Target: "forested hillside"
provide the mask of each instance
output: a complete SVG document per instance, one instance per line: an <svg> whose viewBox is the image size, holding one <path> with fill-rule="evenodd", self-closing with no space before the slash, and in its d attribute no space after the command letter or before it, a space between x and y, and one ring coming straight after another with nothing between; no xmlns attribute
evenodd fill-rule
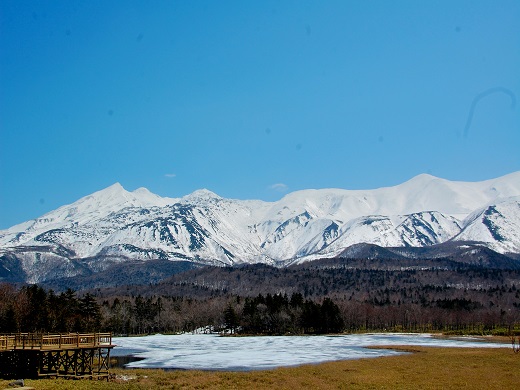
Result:
<svg viewBox="0 0 520 390"><path fill-rule="evenodd" d="M187 331L203 328L257 334L281 334L326 333L342 331L446 331L488 333L507 333L520 325L520 270L490 268L444 260L375 260L329 259L286 268L278 268L265 265L249 265L241 267L205 267L176 274L162 282L143 285L131 285L75 292L70 289L59 293L36 286L16 288L8 284L0 285L0 332L35 331L52 332L111 331L117 334L138 334Z"/></svg>

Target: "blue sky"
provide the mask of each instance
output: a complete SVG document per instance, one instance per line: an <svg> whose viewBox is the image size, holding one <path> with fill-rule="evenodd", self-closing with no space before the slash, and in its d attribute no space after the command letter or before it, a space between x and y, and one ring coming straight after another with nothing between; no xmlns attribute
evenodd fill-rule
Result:
<svg viewBox="0 0 520 390"><path fill-rule="evenodd" d="M291 191L310 188L368 189L399 184L422 172L452 180L479 181L520 170L520 1L502 1L38 1L1 0L0 11L0 229L41 215L119 181L129 191L143 186L162 196L179 197L203 187L229 198L276 200Z"/></svg>

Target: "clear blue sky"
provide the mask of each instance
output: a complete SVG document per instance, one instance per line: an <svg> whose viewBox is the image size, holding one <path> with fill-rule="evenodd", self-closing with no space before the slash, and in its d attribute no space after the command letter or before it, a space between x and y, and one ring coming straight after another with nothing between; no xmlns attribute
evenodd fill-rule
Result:
<svg viewBox="0 0 520 390"><path fill-rule="evenodd" d="M179 197L203 187L229 198L276 200L291 191L309 188L367 189L398 184L422 172L453 180L478 181L520 171L520 1L171 1L38 1L0 0L0 229L31 219L119 181L128 191L143 186L162 196Z"/></svg>

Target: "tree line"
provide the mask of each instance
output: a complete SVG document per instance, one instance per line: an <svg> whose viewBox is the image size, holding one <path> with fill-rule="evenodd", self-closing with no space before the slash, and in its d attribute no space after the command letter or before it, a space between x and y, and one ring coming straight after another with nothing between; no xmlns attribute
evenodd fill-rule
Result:
<svg viewBox="0 0 520 390"><path fill-rule="evenodd" d="M311 299L298 292L288 295L284 293L270 293L247 296L224 294L201 298L185 296L132 295L104 296L91 292L81 295L70 289L58 294L37 286L28 286L17 288L8 284L0 284L0 333L33 332L54 333L110 331L117 335L189 332L203 329L248 334L310 334L343 332L396 331L430 332L434 331L482 334L490 333L505 334L520 333L520 312L518 308L518 290L514 287L499 286L483 291L485 299L477 299L469 291L428 286L414 290L396 290L385 286L366 293L359 292L359 296L346 294Z"/></svg>
<svg viewBox="0 0 520 390"><path fill-rule="evenodd" d="M102 321L99 304L94 296L89 293L85 294L79 298L74 291L69 289L56 295L52 290L48 291L37 285L24 286L18 289L9 284L0 284L0 333L12 333L25 332L48 333L93 332L100 330Z"/></svg>
<svg viewBox="0 0 520 390"><path fill-rule="evenodd" d="M290 299L286 295L276 294L259 295L255 298L225 297L201 301L182 297L117 297L101 301L88 292L79 298L74 290L69 289L58 294L48 291L37 285L25 286L19 289L9 284L0 284L0 333L13 333L24 332L47 333L92 332L108 331L118 334L147 334L157 332L189 332L204 328L220 331L241 332L253 334L322 333L342 332L344 325L338 306L329 298L325 298L322 303L304 299L301 294L293 294Z"/></svg>

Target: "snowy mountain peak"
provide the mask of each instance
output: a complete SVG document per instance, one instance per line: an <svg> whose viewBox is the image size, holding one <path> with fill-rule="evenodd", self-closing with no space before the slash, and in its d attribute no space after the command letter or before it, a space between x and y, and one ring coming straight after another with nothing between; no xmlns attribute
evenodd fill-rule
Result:
<svg viewBox="0 0 520 390"><path fill-rule="evenodd" d="M148 189L144 187L141 187L131 192L137 195L146 196L150 195L154 195L153 193L148 190Z"/></svg>
<svg viewBox="0 0 520 390"><path fill-rule="evenodd" d="M94 198L102 200L116 199L120 199L128 197L129 192L125 190L123 186L118 182L117 182L112 185L101 190L97 191L92 194L81 199L80 200L90 199Z"/></svg>
<svg viewBox="0 0 520 390"><path fill-rule="evenodd" d="M160 207L173 204L179 202L179 199L173 198L162 197L153 193L143 186L131 192L132 196L133 195L138 199L144 204L148 204L150 206L156 206Z"/></svg>
<svg viewBox="0 0 520 390"><path fill-rule="evenodd" d="M141 187L131 192L126 190L120 183L116 183L102 190L96 192L89 196L83 198L73 204L74 206L78 203L92 203L105 209L109 207L114 207L117 209L112 211L128 207L161 207L178 202L180 199L162 197L153 193L146 188Z"/></svg>
<svg viewBox="0 0 520 390"><path fill-rule="evenodd" d="M97 206L105 208L110 205L116 207L123 206L121 207L136 206L140 206L139 197L135 194L126 190L119 182L112 185L83 198L82 198L71 205L84 205L88 207Z"/></svg>
<svg viewBox="0 0 520 390"><path fill-rule="evenodd" d="M437 180L444 180L430 174L424 173L417 175L412 178L406 182L413 183L423 183L432 181Z"/></svg>
<svg viewBox="0 0 520 390"><path fill-rule="evenodd" d="M97 192L126 192L126 191L122 185L118 182L115 183Z"/></svg>
<svg viewBox="0 0 520 390"><path fill-rule="evenodd" d="M209 202L222 199L220 196L211 191L207 189L199 189L186 196L182 197L181 201L184 203L196 202Z"/></svg>

